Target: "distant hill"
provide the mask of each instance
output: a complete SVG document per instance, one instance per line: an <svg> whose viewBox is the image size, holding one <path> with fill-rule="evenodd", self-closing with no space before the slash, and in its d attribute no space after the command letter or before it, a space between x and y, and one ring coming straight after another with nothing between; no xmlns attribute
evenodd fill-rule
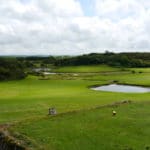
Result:
<svg viewBox="0 0 150 150"><path fill-rule="evenodd" d="M68 66L85 65L90 65L101 64L105 64L110 66L121 67L150 67L150 53L117 53L107 52L102 54L98 53L94 53L83 55L71 57L65 58L60 58L55 61L55 65L58 66Z"/></svg>

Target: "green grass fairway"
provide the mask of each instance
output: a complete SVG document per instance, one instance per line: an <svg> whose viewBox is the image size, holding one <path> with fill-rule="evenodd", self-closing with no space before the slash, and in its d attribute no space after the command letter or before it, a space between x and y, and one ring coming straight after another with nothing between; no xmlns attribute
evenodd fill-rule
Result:
<svg viewBox="0 0 150 150"><path fill-rule="evenodd" d="M99 85L111 83L115 80L120 83L146 86L150 86L150 73L131 73L131 71L127 72L111 72L105 72L104 74L96 73L78 73L78 77L73 74L50 75L48 80L39 80L38 77L30 76L24 80L16 81L0 82L0 124L12 124L8 130L10 130L11 134L17 137L17 139L23 140L27 142L27 146L32 148L35 150L41 149L48 150L100 150L127 150L131 149L136 150L145 150L145 146L150 146L149 138L150 132L150 93L137 94L133 93L122 93L106 92L94 91L88 88L93 85ZM116 107L109 107L98 109L93 109L96 107L124 100L131 100L134 102L130 104L126 104ZM54 107L57 109L58 115L53 117L47 115L49 107ZM114 109L118 112L116 117L112 117L112 110Z"/></svg>
<svg viewBox="0 0 150 150"><path fill-rule="evenodd" d="M53 70L55 72L66 72L70 73L68 72L72 73L76 73L81 72L85 73L94 72L109 72L122 71L122 69L120 68L115 68L104 65L97 65L93 66L71 66L67 67L69 66L65 67L61 67Z"/></svg>
<svg viewBox="0 0 150 150"><path fill-rule="evenodd" d="M50 150L71 150L69 149L76 150L110 150L108 149L115 150L127 150L131 149L136 150L144 150L148 147L150 147L149 137L150 133L150 127L149 129L150 121L150 102L144 102L142 103L137 103L125 104L119 107L98 109L86 111L82 111L75 113L69 113L61 116L51 117L53 118L48 117L41 119L25 123L20 124L14 127L12 131L18 132L26 137L29 137L31 141L36 141L40 146L41 144L41 149ZM112 110L117 110L117 116L112 116Z"/></svg>

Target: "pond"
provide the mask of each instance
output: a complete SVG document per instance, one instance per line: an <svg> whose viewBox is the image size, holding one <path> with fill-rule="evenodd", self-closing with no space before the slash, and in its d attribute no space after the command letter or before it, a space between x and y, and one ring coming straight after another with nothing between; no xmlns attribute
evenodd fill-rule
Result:
<svg viewBox="0 0 150 150"><path fill-rule="evenodd" d="M54 75L58 73L50 72L43 72L44 75Z"/></svg>
<svg viewBox="0 0 150 150"><path fill-rule="evenodd" d="M98 91L103 91L116 92L131 93L143 93L150 92L150 88L143 87L137 86L125 85L111 84L110 85L106 85L97 87L93 87L92 89Z"/></svg>

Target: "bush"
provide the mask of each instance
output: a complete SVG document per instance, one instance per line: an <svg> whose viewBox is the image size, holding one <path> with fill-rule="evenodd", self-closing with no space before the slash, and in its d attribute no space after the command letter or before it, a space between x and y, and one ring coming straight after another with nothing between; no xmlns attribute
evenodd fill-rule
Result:
<svg viewBox="0 0 150 150"><path fill-rule="evenodd" d="M15 59L9 58L0 58L0 78L1 82L3 80L11 80L18 79L22 79L26 77L26 75L24 71L24 65Z"/></svg>

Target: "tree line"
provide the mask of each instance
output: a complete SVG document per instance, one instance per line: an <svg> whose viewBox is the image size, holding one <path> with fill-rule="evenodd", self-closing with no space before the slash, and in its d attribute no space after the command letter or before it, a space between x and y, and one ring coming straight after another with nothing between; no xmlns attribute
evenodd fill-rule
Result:
<svg viewBox="0 0 150 150"><path fill-rule="evenodd" d="M150 53L114 53L107 51L104 53L93 53L76 56L34 56L14 57L0 57L0 80L7 80L22 79L26 77L28 71L29 73L32 69L37 68L37 63L39 67L39 63L41 67L49 67L49 63L52 66L58 67L65 66L70 66L89 65L96 65L103 64L115 67L150 67Z"/></svg>
<svg viewBox="0 0 150 150"><path fill-rule="evenodd" d="M11 80L22 79L26 77L26 74L24 69L24 65L19 61L15 58L13 58L1 57L0 60L0 78L1 82L3 80Z"/></svg>
<svg viewBox="0 0 150 150"><path fill-rule="evenodd" d="M102 54L97 53L93 53L84 55L77 56L65 58L60 58L55 60L54 64L57 66L69 66L86 65L92 65L105 64L110 66L119 67L150 67L150 53L116 53L106 52Z"/></svg>
<svg viewBox="0 0 150 150"><path fill-rule="evenodd" d="M43 66L47 64L51 64L55 66L69 66L88 65L94 65L105 64L110 66L119 67L150 67L150 53L114 53L107 51L104 53L93 53L76 56L41 56L43 57L38 56L20 57L17 58L18 60L22 62L28 67L34 67L36 63L40 63L42 67Z"/></svg>

